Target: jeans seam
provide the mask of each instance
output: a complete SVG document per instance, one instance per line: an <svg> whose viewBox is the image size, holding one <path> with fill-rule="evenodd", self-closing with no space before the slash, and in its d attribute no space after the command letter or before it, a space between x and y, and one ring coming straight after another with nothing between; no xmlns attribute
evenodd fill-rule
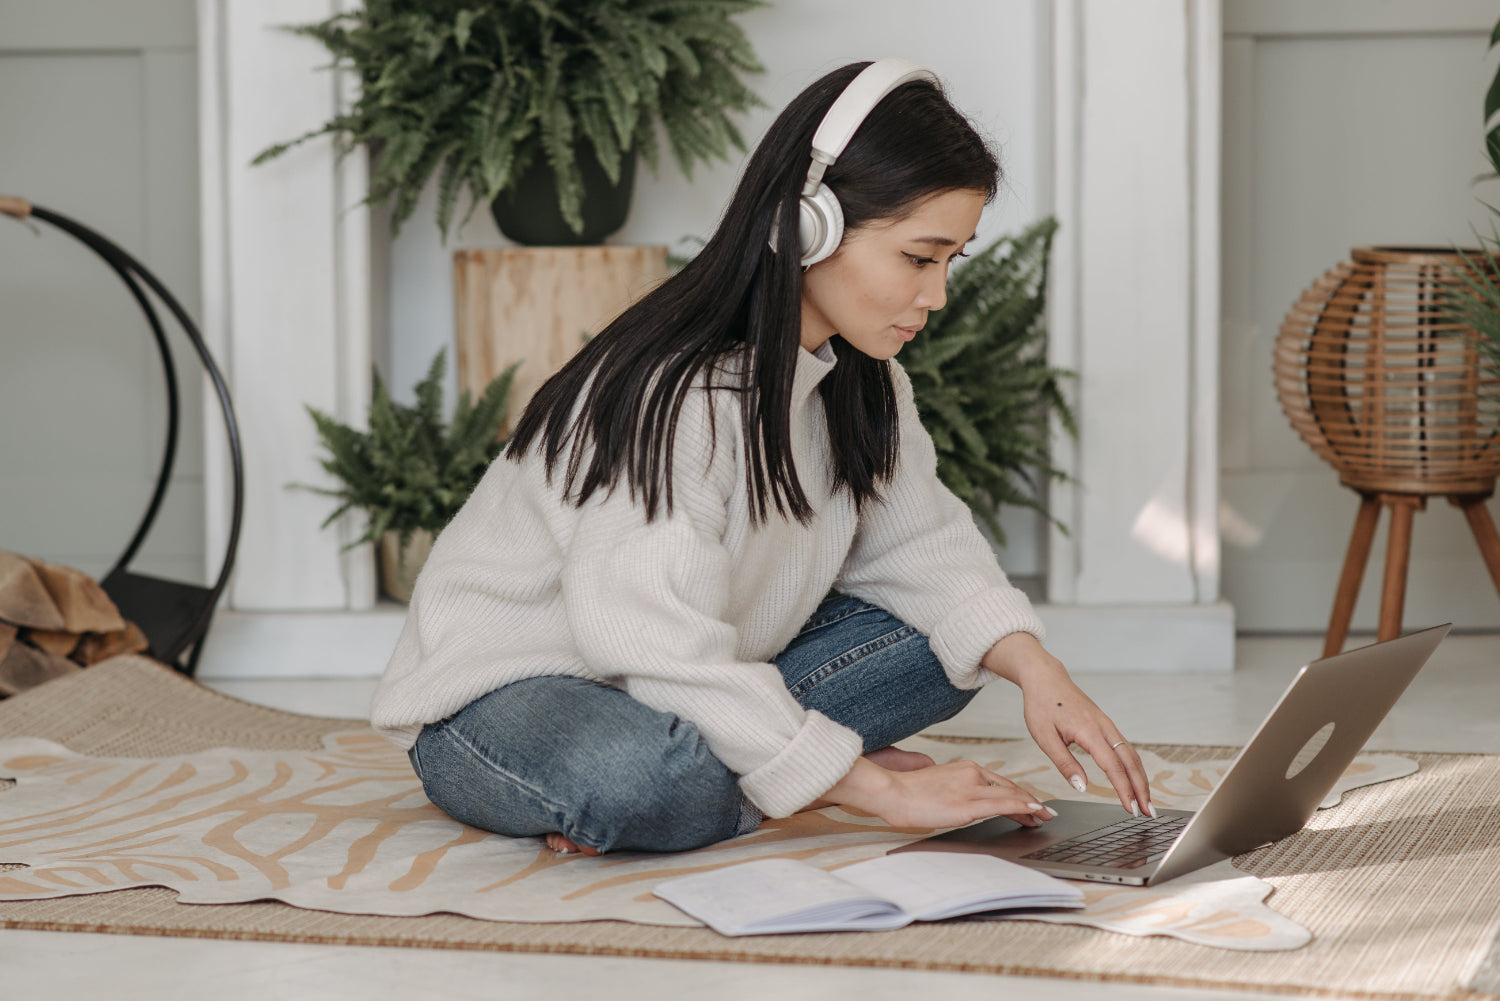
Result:
<svg viewBox="0 0 1500 1001"><path fill-rule="evenodd" d="M800 696L838 671L879 650L917 634L917 630L909 625L904 625L891 632L852 649L825 663L799 681L790 691L795 696Z"/></svg>
<svg viewBox="0 0 1500 1001"><path fill-rule="evenodd" d="M453 740L463 745L484 767L532 795L549 810L559 817L567 818L570 812L564 805L554 801L540 789L505 769L492 760L455 728L444 726L443 730L450 734ZM600 841L604 839L584 837L585 841ZM580 822L577 827L582 829L592 826Z"/></svg>
<svg viewBox="0 0 1500 1001"><path fill-rule="evenodd" d="M804 635L813 631L836 623L866 611L873 610L874 606L869 605L856 599L846 598L839 601L839 607L821 616L816 616L808 620L798 635Z"/></svg>

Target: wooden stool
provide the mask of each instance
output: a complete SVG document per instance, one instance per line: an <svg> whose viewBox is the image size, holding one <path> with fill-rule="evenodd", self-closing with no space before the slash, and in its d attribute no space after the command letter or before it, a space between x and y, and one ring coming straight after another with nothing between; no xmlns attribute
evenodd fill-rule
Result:
<svg viewBox="0 0 1500 1001"><path fill-rule="evenodd" d="M1426 508L1427 495L1421 494L1360 491L1361 502L1345 558L1323 651L1325 657L1340 653L1345 642L1382 509L1390 508L1391 521L1382 592L1377 639L1383 641L1400 636L1410 555L1413 520L1415 513ZM1494 487L1489 492L1448 495L1448 500L1464 512L1496 589L1500 593L1500 536L1486 506Z"/></svg>
<svg viewBox="0 0 1500 1001"><path fill-rule="evenodd" d="M1476 275L1489 259L1478 248L1355 247L1350 256L1304 290L1284 319L1274 350L1273 369L1278 398L1295 432L1362 497L1325 640L1325 656L1342 650L1382 508L1389 507L1392 515L1378 632L1381 641L1400 635L1415 512L1425 509L1428 497L1445 497L1464 511L1495 585L1500 591L1500 538L1485 506L1500 478L1500 377L1481 349L1482 335L1450 314L1445 302L1475 280L1495 281L1494 274Z"/></svg>

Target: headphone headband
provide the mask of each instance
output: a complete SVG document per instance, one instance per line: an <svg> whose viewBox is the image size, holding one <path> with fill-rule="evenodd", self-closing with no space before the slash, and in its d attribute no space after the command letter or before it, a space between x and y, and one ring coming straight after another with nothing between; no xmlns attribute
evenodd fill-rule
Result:
<svg viewBox="0 0 1500 1001"><path fill-rule="evenodd" d="M862 122L884 97L902 84L915 80L927 80L935 84L939 82L934 72L903 58L887 58L871 63L849 84L827 111L812 141L813 166L809 172L808 181L813 184L820 183L825 168L835 163Z"/></svg>
<svg viewBox="0 0 1500 1001"><path fill-rule="evenodd" d="M813 138L810 164L799 202L798 248L801 266L807 267L832 255L841 243L844 223L842 209L833 191L822 184L823 172L836 162L863 121L885 96L901 85L916 80L926 80L938 85L938 78L929 70L902 58L886 58L872 63L856 76L827 110ZM779 229L773 220L769 243L773 251L778 251Z"/></svg>

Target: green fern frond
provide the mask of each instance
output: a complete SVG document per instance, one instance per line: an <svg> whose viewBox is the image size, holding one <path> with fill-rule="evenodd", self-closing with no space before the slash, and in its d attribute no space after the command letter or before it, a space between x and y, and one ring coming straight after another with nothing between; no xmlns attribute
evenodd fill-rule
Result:
<svg viewBox="0 0 1500 1001"><path fill-rule="evenodd" d="M352 428L313 408L308 408L326 454L319 464L339 485L335 488L299 485L340 501L324 523L326 527L348 510L363 510L368 516L365 533L351 545L375 540L389 529L406 537L419 529L437 534L465 502L485 470L505 445L501 432L519 362L492 380L475 403L467 392L460 392L447 422L441 416L441 381L446 368L446 350L439 352L414 390L415 405L404 405L393 398L376 371L372 381L372 399L365 431Z"/></svg>
<svg viewBox="0 0 1500 1001"><path fill-rule="evenodd" d="M1066 476L1050 462L1051 416L1073 435L1077 425L1060 386L1072 373L1048 365L1044 324L1047 263L1057 222L1049 217L1013 237L1003 237L979 251L951 275L944 309L931 313L921 336L902 351L901 362L912 382L919 411L938 453L938 477L963 500L1000 544L1006 540L995 513L1004 505L1023 506L1050 516L1037 496L1042 483Z"/></svg>
<svg viewBox="0 0 1500 1001"><path fill-rule="evenodd" d="M1495 219L1500 217L1500 208L1480 198L1491 214L1490 234L1487 238L1475 231L1480 251L1477 259L1459 250L1463 265L1448 268L1449 276L1457 281L1442 291L1440 305L1449 320L1471 328L1470 338L1480 356L1480 370L1484 377L1478 386L1480 424L1493 434L1500 431L1500 343L1500 234L1496 230ZM1496 172L1500 174L1500 126L1493 126L1494 117L1500 110L1500 69L1496 69L1484 98L1482 120L1485 131L1484 152ZM1492 50L1500 43L1500 21L1496 21L1488 44Z"/></svg>
<svg viewBox="0 0 1500 1001"><path fill-rule="evenodd" d="M748 38L733 18L766 5L760 0L512 0L486 3L467 0L368 0L361 9L290 29L320 42L333 56L332 66L356 73L363 87L354 105L319 129L262 151L254 162L263 163L310 139L331 134L342 153L368 143L374 152L368 203L391 203L393 231L410 217L428 180L436 173L440 184L439 225L445 237L461 191L467 187L476 205L511 189L525 169L541 155L557 176L559 207L576 231L581 231L582 176L576 163L579 149L591 149L611 180L634 150L654 173L660 170L660 137L685 176L698 164L723 159L746 144L732 116L763 104L740 77L763 71Z"/></svg>

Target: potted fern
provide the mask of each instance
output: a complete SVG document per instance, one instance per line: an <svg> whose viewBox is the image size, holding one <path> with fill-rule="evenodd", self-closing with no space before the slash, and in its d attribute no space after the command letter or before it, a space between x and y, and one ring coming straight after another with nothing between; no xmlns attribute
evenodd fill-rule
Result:
<svg viewBox="0 0 1500 1001"><path fill-rule="evenodd" d="M1046 508L1042 489L1046 482L1066 475L1050 462L1050 415L1055 413L1068 433L1076 435L1076 422L1061 389L1061 381L1072 374L1049 364L1046 357L1045 302L1048 258L1057 223L1048 217L1013 237L1003 237L975 254L948 281L946 307L931 314L922 335L903 350L900 361L911 379L918 409L937 450L939 478L971 509L1000 545L1006 541L996 513L1003 504L1035 509L1056 523Z"/></svg>
<svg viewBox="0 0 1500 1001"><path fill-rule="evenodd" d="M730 115L761 103L739 77L762 69L734 16L765 4L758 0L369 0L361 8L291 30L318 39L334 57L334 66L354 71L362 82L361 94L352 107L313 132L263 151L257 164L313 137L333 133L344 152L366 143L374 155L369 201L393 203L393 230L411 215L431 176L438 176L438 224L445 238L462 188L471 194L470 214L479 202L489 203L502 232L523 245L596 244L625 223L637 155L655 172L659 165L658 124L677 163L687 177L695 163L727 158L730 147L745 148Z"/></svg>
<svg viewBox="0 0 1500 1001"><path fill-rule="evenodd" d="M383 592L401 602L409 601L412 587L435 538L470 495L488 465L505 445L499 431L507 410L516 364L491 381L476 403L465 390L458 395L450 421L443 421L440 410L446 350L438 352L424 378L415 387L416 405L406 406L393 399L376 373L366 432L352 428L313 408L308 408L327 454L320 465L341 483L336 489L307 487L340 501L324 523L325 527L351 508L368 514L366 530L349 546L377 542Z"/></svg>

